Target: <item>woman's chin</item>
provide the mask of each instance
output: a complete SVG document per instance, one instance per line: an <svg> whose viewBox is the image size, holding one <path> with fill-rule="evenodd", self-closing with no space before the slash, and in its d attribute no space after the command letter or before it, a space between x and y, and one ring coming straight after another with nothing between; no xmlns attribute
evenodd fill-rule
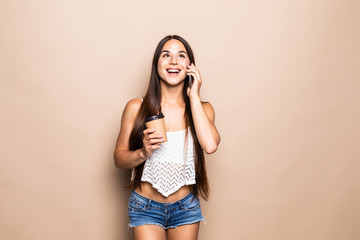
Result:
<svg viewBox="0 0 360 240"><path fill-rule="evenodd" d="M167 85L172 86L176 86L181 85L184 81L185 77L184 79L172 78L168 78L170 79L161 80Z"/></svg>

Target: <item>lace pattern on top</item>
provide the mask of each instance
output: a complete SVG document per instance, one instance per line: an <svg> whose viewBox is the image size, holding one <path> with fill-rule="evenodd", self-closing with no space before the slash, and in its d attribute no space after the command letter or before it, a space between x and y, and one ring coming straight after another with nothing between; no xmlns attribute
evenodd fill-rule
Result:
<svg viewBox="0 0 360 240"><path fill-rule="evenodd" d="M163 196L167 197L181 188L182 186L195 184L195 169L193 153L193 139L191 135L190 129L173 132L167 132L168 141L162 144L160 148L155 150L150 158L147 159L145 163L141 180L151 183L153 187L159 191ZM187 141L185 137L185 132L188 132Z"/></svg>

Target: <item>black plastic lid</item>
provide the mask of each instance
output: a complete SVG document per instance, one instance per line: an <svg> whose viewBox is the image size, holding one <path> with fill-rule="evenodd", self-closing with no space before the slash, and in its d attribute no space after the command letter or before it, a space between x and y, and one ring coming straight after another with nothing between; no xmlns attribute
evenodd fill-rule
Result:
<svg viewBox="0 0 360 240"><path fill-rule="evenodd" d="M164 118L164 116L160 111L160 114L148 117L145 118L145 122L147 122L159 119Z"/></svg>

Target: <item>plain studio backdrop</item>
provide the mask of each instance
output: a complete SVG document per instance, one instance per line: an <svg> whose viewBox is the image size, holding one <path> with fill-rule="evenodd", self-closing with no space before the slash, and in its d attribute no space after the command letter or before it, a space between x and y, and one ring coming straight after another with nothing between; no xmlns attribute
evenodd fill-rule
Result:
<svg viewBox="0 0 360 240"><path fill-rule="evenodd" d="M217 152L207 157L207 167L212 191L210 201L202 203L206 224L201 223L200 240L238 239L255 240L360 240L360 150L360 73L360 27L360 2L356 0L298 0L186 1L62 0L1 0L0 5L0 147L0 240L73 240L77 239L100 240L131 239L128 228L127 201L130 193L122 188L129 183L129 171L115 169L113 155L123 109L129 99L143 96L148 84L152 58L156 45L167 34L178 34L188 40L194 51L197 65L203 78L201 98L212 103L216 111L216 121L222 140Z"/></svg>

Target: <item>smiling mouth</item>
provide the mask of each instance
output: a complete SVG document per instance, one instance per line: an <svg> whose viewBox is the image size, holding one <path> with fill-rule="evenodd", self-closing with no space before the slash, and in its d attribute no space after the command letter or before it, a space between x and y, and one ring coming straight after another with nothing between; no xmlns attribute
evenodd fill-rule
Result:
<svg viewBox="0 0 360 240"><path fill-rule="evenodd" d="M181 71L178 69L167 69L167 72L170 73L178 73Z"/></svg>
<svg viewBox="0 0 360 240"><path fill-rule="evenodd" d="M171 69L173 68L170 68L166 69L166 70L170 76L175 77L173 76L178 76L181 70L177 68Z"/></svg>

